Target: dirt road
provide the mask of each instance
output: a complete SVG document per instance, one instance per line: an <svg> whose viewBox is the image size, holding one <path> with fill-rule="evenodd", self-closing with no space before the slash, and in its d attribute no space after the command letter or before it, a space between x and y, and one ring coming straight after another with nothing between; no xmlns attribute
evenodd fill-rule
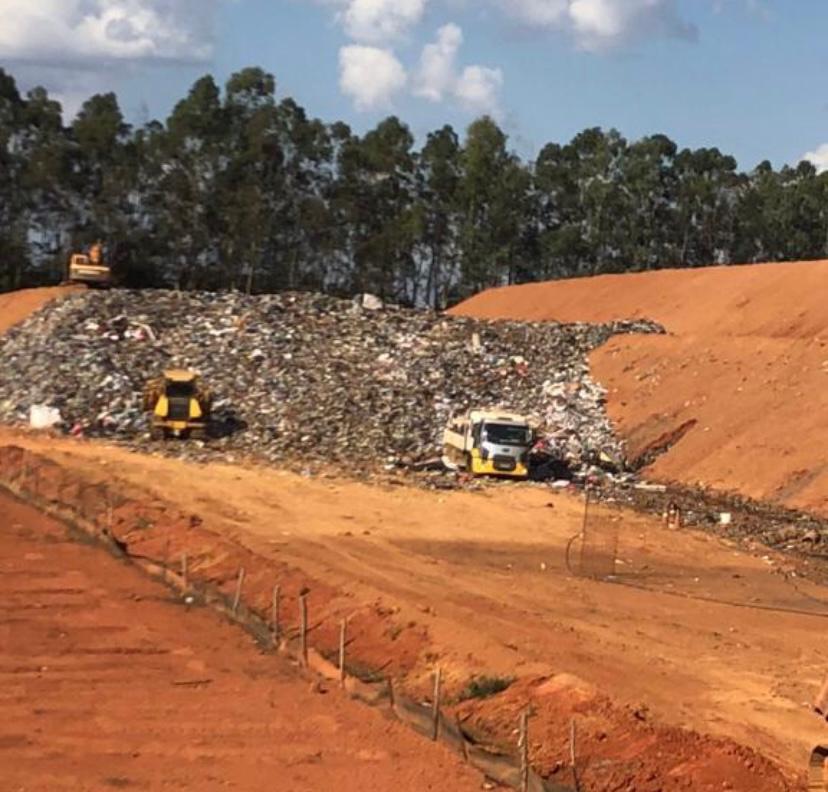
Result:
<svg viewBox="0 0 828 792"><path fill-rule="evenodd" d="M691 747L696 761L716 767L712 788L726 780L736 789L759 789L755 781L732 782L733 765L759 767L758 759L735 756L704 738L677 737L670 750L659 748L660 725L684 727L754 747L794 774L803 769L811 746L827 735L806 705L828 669L828 653L819 641L828 613L828 593L780 574L781 560L752 555L704 534L668 531L657 520L625 513L619 539L622 586L576 578L564 566L565 543L580 530L584 509L578 499L533 486L493 487L482 493L431 493L405 487L379 487L332 479L312 479L284 472L223 465L197 466L91 443L41 438L0 429L0 440L30 447L74 469L114 476L203 516L205 524L275 562L299 568L337 590L355 611L367 607L394 614L400 649L413 647L419 660L409 669L414 686L420 673L425 684L438 657L453 695L474 675L516 676L527 681L570 675L553 696L547 688L542 704L552 721L567 728L572 713L581 713L597 735L624 731L630 743L653 746L653 766L667 773ZM767 789L789 788L767 769ZM572 695L583 686L593 693Z"/></svg>
<svg viewBox="0 0 828 792"><path fill-rule="evenodd" d="M64 527L0 493L0 787L5 791L49 792L117 789L262 790L410 790L480 790L481 779L450 754L329 687L325 693L311 692L310 683L282 658L262 654L248 636L207 610L189 610L167 590L101 549L69 540Z"/></svg>
<svg viewBox="0 0 828 792"><path fill-rule="evenodd" d="M828 439L825 416L828 405L828 311L823 294L828 271L828 262L804 262L653 272L524 285L487 291L461 304L451 313L486 318L576 321L602 321L643 316L663 323L669 336L616 337L591 356L595 378L608 388L608 411L634 452L684 424L693 424L689 432L651 467L651 474L665 479L737 490L753 498L773 500L828 515L828 467L823 450Z"/></svg>
<svg viewBox="0 0 828 792"><path fill-rule="evenodd" d="M84 289L84 286L63 286L28 289L0 294L0 334L21 321L48 303Z"/></svg>

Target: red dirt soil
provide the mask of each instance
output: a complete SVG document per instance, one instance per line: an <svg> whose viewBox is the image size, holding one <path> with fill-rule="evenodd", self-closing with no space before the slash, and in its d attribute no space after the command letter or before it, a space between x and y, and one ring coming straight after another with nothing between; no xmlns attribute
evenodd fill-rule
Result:
<svg viewBox="0 0 828 792"><path fill-rule="evenodd" d="M85 290L83 286L60 286L52 287L29 289L6 293L0 293L0 333L24 320L30 315L51 301L62 298L70 294Z"/></svg>
<svg viewBox="0 0 828 792"><path fill-rule="evenodd" d="M68 503L101 519L107 504L82 480L102 480L128 501L114 509L113 532L137 556L158 558L171 531L174 559L185 541L196 573L205 574L226 593L233 592L233 573L242 563L251 574L244 593L263 609L272 583L285 583L287 623L296 625L296 591L301 582L311 589L312 647L331 650L340 618L353 614L350 655L369 669L385 668L407 692L426 699L435 662L443 668L447 701L457 696L473 675L517 676L521 682L505 696L485 703L469 724L505 747L514 745L513 726L522 706L533 706L537 769L567 784L568 747L561 735L577 715L586 791L604 790L608 779L624 779L647 790L658 780L664 789L740 789L761 792L798 789L810 748L825 737L824 725L804 705L822 681L827 662L815 637L822 628L819 588L801 581L799 589L788 584L775 565L701 533L668 531L655 519L629 514L619 538L625 576L644 590L574 578L562 562L567 541L582 525L580 501L539 487L509 487L481 493L430 493L407 487L383 487L232 465L190 465L94 443L0 430L52 462L20 464L18 448L0 452L0 476L21 486L28 482L45 502ZM563 672L570 688L538 698L530 693L533 680L559 677ZM803 609L801 613L779 613L727 605L727 601ZM596 690L575 709L572 689ZM719 599L720 603L695 600L694 595Z"/></svg>
<svg viewBox="0 0 828 792"><path fill-rule="evenodd" d="M486 291L455 307L450 313L492 319L591 321L644 317L663 323L669 336L618 336L592 354L593 376L608 389L608 411L628 442L632 455L689 421L697 422L675 446L656 460L647 473L653 478L705 485L828 515L828 461L823 450L828 442L828 302L825 298L828 261L651 272L514 286Z"/></svg>
<svg viewBox="0 0 828 792"><path fill-rule="evenodd" d="M366 792L385 790L480 790L481 778L448 752L350 699L335 688L314 686L283 658L261 653L248 635L207 610L185 608L174 594L103 550L70 540L64 526L0 492L0 786L4 790L80 792L111 789L274 790Z"/></svg>

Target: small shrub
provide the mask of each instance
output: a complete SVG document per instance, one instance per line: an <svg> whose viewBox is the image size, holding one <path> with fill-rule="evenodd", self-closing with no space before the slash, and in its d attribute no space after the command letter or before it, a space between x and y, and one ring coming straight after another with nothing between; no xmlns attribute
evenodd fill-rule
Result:
<svg viewBox="0 0 828 792"><path fill-rule="evenodd" d="M472 678L467 685L461 692L458 698L460 702L472 699L483 699L488 698L502 692L508 688L514 681L514 677L494 677L484 676Z"/></svg>

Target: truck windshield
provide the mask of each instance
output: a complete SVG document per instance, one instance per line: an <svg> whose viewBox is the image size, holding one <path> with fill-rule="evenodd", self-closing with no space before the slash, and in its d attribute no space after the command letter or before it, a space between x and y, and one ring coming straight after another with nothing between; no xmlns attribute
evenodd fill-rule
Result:
<svg viewBox="0 0 828 792"><path fill-rule="evenodd" d="M193 396L194 390L193 382L168 382L166 386L166 395L170 398L189 398Z"/></svg>
<svg viewBox="0 0 828 792"><path fill-rule="evenodd" d="M484 430L484 440L491 443L498 445L524 446L529 444L530 440L530 432L528 427L517 425L486 423Z"/></svg>

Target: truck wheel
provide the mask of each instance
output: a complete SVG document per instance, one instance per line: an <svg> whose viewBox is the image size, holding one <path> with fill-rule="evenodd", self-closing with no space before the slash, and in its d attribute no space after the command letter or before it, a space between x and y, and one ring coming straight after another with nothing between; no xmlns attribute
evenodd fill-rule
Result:
<svg viewBox="0 0 828 792"><path fill-rule="evenodd" d="M163 429L164 428L152 426L150 430L150 438L155 441L163 440L165 437L165 433Z"/></svg>

